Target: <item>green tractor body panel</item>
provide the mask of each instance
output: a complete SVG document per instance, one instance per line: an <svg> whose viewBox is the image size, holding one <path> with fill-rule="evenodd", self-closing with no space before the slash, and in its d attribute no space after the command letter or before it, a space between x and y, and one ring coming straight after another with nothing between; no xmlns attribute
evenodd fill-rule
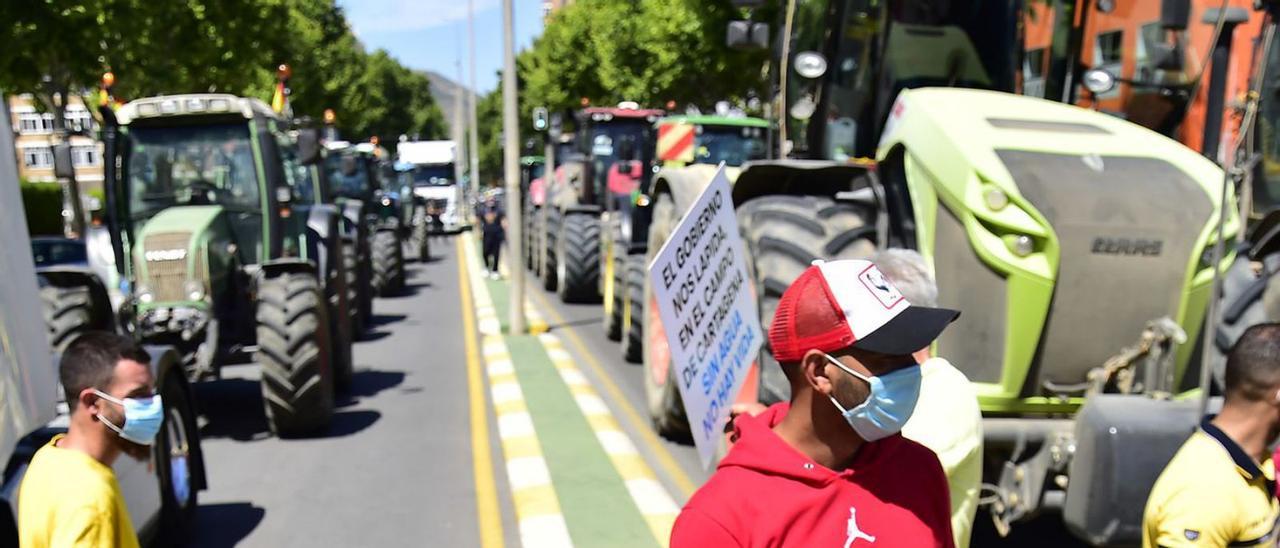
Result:
<svg viewBox="0 0 1280 548"><path fill-rule="evenodd" d="M1083 402L1081 386L1091 370L1136 341L1148 321L1169 316L1195 341L1203 322L1214 270L1204 258L1214 245L1223 172L1215 163L1161 135L1110 116L1072 106L1003 93L945 88L903 90L892 110L878 150L883 174L905 178L914 224L914 244L937 271L940 305L962 309L965 315L936 342L936 351L951 360L974 381L984 413L1067 413ZM1194 345L1179 346L1173 386L1189 388L1184 378ZM1231 238L1239 229L1240 222L1233 208L1223 231Z"/></svg>
<svg viewBox="0 0 1280 548"><path fill-rule="evenodd" d="M228 251L231 240L224 223L217 222L225 210L220 206L186 206L165 209L137 228L137 243L133 248L132 264L139 284L145 287L153 297L150 302L139 302L139 312L161 307L179 307L208 308L208 303L203 299L193 300L189 299L189 284L200 283L203 294L217 296L225 286L232 257Z"/></svg>

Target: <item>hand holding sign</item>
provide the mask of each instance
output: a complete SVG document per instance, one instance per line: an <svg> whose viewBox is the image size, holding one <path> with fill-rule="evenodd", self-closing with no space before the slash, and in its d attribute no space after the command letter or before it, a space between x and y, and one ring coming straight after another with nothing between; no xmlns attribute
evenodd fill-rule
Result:
<svg viewBox="0 0 1280 548"><path fill-rule="evenodd" d="M689 210L649 266L649 276L670 347L675 381L683 401L695 443L704 466L710 463L732 404L763 341L755 295L747 274L745 254L731 200L731 189L722 163L709 185Z"/></svg>

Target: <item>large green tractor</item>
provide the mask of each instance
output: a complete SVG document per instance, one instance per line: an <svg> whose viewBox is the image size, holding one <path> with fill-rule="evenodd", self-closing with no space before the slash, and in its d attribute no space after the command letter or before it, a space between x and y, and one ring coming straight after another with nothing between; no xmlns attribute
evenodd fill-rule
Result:
<svg viewBox="0 0 1280 548"><path fill-rule="evenodd" d="M329 153L325 160L326 170L346 217L357 225L361 235L358 247L363 247L364 253L357 253L361 263L367 266L372 292L381 295L392 295L404 288L405 276L402 237L403 224L400 219L398 196L389 194L387 189L397 181L386 181L382 160L375 154L376 148L370 143L351 144L343 141L326 142ZM366 319L373 315L370 307Z"/></svg>
<svg viewBox="0 0 1280 548"><path fill-rule="evenodd" d="M1007 92L1019 91L1018 27L1025 16L1019 3L973 2L936 3L931 10L903 2L870 4L848 0L798 0L784 5L784 56L774 64L781 96L780 149L793 159L747 163L735 179L733 197L766 330L781 293L813 259L863 257L882 247L916 248L934 265L941 304L965 312L933 348L973 380L984 416L984 505L1002 534L1016 523L1045 512L1059 514L1074 534L1095 545L1140 543L1142 510L1151 484L1199 419L1195 392L1202 351L1194 344L1203 327L1215 267L1212 250L1218 241L1235 236L1241 224L1229 202L1221 237L1216 233L1224 173L1210 161L1164 136L1104 114ZM675 223L706 184L707 176L657 183L646 200L654 205L652 230ZM769 402L788 399L788 385L766 347L748 377L740 399ZM653 419L659 428L684 422L671 379L645 375L657 385ZM670 364L661 321L649 321L644 329L646 362ZM666 193L671 213L656 211Z"/></svg>
<svg viewBox="0 0 1280 548"><path fill-rule="evenodd" d="M341 272L339 222L335 211L318 208L296 211L287 168L292 162L308 166L320 160L320 149L314 134L299 135L294 154L285 123L261 101L222 94L196 94L152 97L133 101L114 111L103 108L107 200L117 262L132 290L126 303L135 335L149 343L174 344L184 356L185 369L192 380L219 376L221 366L254 355L262 369L261 382L265 412L271 430L281 436L303 435L326 428L333 414L335 373L349 367L350 345L332 328L331 315L345 317L346 311L332 310L326 297L337 289L326 284Z"/></svg>

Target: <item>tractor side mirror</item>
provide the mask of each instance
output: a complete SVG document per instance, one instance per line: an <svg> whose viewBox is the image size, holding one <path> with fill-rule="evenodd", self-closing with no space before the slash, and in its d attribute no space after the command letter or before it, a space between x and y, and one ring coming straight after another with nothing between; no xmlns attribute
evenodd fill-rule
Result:
<svg viewBox="0 0 1280 548"><path fill-rule="evenodd" d="M301 164L306 165L313 165L319 162L321 158L320 136L319 131L313 128L308 128L299 131L297 138L298 154L298 158Z"/></svg>
<svg viewBox="0 0 1280 548"><path fill-rule="evenodd" d="M768 49L770 40L770 26L766 23L744 20L729 21L726 34L726 46L732 49L747 50Z"/></svg>
<svg viewBox="0 0 1280 548"><path fill-rule="evenodd" d="M341 172L344 176L349 177L355 176L357 173L359 168L357 158L351 155L347 155L342 158L341 165Z"/></svg>
<svg viewBox="0 0 1280 548"><path fill-rule="evenodd" d="M61 142L52 147L55 177L59 179L71 179L75 176L71 149L71 145L66 142Z"/></svg>

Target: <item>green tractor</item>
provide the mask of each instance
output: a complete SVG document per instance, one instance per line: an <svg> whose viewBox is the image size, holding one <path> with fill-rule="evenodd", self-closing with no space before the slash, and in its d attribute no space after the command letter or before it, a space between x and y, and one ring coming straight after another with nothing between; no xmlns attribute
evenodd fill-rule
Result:
<svg viewBox="0 0 1280 548"><path fill-rule="evenodd" d="M193 94L152 97L133 101L114 111L104 107L105 186L116 262L131 290L125 306L134 334L147 343L172 344L180 350L188 376L194 380L218 376L223 365L254 354L262 369L261 382L265 412L270 429L279 436L303 435L326 428L333 414L336 377L349 368L350 342L333 326L332 317L345 318L346 310L332 310L327 296L341 290L329 281L343 278L337 214L324 208L295 209L290 165L312 165L320 160L319 143L313 132L290 139L285 123L262 101L223 94Z"/></svg>
<svg viewBox="0 0 1280 548"><path fill-rule="evenodd" d="M625 361L642 364L645 308L645 270L675 225L669 222L674 216L674 204L668 193L654 194L662 203L648 204L653 185L672 186L665 181L676 179L688 179L692 182L708 180L715 167L724 162L731 180L746 161L765 159L768 149L769 122L761 119L742 116L682 115L660 118L654 125L653 139L645 145L655 150L656 176L637 181L635 198L604 214L605 242L602 246L602 292L604 307L604 329L609 338L621 341L621 352ZM657 227L651 226L653 220L668 223Z"/></svg>
<svg viewBox="0 0 1280 548"><path fill-rule="evenodd" d="M344 141L326 142L329 153L325 160L325 167L346 217L355 224L361 235L357 247L363 247L364 253L357 253L361 263L367 265L372 292L384 296L393 295L401 291L405 285L404 251L402 245L403 223L400 216L398 195L388 191L398 180L387 181L382 159L378 155L378 148L369 143L351 144ZM373 315L370 307L366 319Z"/></svg>
<svg viewBox="0 0 1280 548"><path fill-rule="evenodd" d="M1202 330L1214 272L1231 261L1214 262L1212 251L1218 241L1234 237L1241 224L1230 203L1220 203L1224 172L1210 161L1164 136L1105 114L1019 95L1022 64L1016 57L1024 6L1020 3L940 2L931 10L900 2L871 4L846 0L801 0L784 5L786 35L773 71L781 91L780 147L791 159L745 163L735 181L732 194L765 329L784 289L814 260L864 257L881 247L918 249L935 268L940 304L965 313L935 344L934 353L948 359L973 381L983 413L985 442L984 504L1000 532L1041 513L1059 514L1073 534L1095 545L1140 543L1142 509L1151 484L1199 419L1195 388L1203 351L1192 343ZM655 426L674 428L684 421L672 377L663 324L646 311L644 352ZM641 201L652 204L649 248L660 247L662 226L674 226L710 177L659 180ZM739 400L771 402L789 398L788 384L766 347L748 377ZM729 43L761 35L736 21ZM1219 211L1228 211L1221 235L1217 231Z"/></svg>

